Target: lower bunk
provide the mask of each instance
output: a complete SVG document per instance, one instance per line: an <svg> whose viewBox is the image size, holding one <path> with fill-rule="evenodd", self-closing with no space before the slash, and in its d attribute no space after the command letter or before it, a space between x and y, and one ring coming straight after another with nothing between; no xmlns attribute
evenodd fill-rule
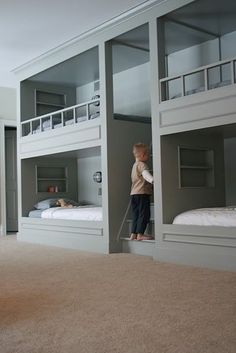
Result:
<svg viewBox="0 0 236 353"><path fill-rule="evenodd" d="M212 225L210 226L204 226L185 224L163 224L159 230L158 235L158 247L156 247L155 258L160 261L176 263L200 267L205 267L222 270L236 271L236 227L228 226L230 227Z"/></svg>
<svg viewBox="0 0 236 353"><path fill-rule="evenodd" d="M103 230L103 221L89 221L65 219L52 219L28 217L20 217L19 230L17 237L18 240L34 243L54 246L72 249L78 249L82 251L86 251L106 254L108 251L108 241L104 235Z"/></svg>

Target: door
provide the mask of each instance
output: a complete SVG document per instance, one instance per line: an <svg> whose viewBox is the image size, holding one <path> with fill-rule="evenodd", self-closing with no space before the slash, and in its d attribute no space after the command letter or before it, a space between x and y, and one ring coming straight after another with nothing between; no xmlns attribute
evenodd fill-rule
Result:
<svg viewBox="0 0 236 353"><path fill-rule="evenodd" d="M5 148L6 180L6 228L7 232L17 232L18 228L18 223L17 200L17 172L16 149L16 129L11 129L5 128Z"/></svg>

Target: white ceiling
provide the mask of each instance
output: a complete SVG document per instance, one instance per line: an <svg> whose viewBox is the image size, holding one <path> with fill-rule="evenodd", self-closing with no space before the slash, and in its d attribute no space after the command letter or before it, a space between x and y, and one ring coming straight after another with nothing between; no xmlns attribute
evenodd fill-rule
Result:
<svg viewBox="0 0 236 353"><path fill-rule="evenodd" d="M4 87L15 87L16 83L14 75L11 71L15 68L77 36L96 27L113 18L144 3L150 3L154 1L152 0L70 0L0 0L0 86ZM158 3L163 0L157 0Z"/></svg>

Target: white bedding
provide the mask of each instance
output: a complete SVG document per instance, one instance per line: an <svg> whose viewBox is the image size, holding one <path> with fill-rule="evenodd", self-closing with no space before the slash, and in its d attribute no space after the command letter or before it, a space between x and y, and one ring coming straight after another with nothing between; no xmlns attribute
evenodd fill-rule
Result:
<svg viewBox="0 0 236 353"><path fill-rule="evenodd" d="M173 224L198 225L209 226L217 226L232 227L236 227L236 206L230 206L232 207L212 208L204 208L187 211L182 213L178 215L174 218Z"/></svg>
<svg viewBox="0 0 236 353"><path fill-rule="evenodd" d="M74 220L95 221L102 221L102 207L88 206L81 206L77 207L70 208L66 207L54 207L44 210L41 215L42 218L53 219L61 219Z"/></svg>

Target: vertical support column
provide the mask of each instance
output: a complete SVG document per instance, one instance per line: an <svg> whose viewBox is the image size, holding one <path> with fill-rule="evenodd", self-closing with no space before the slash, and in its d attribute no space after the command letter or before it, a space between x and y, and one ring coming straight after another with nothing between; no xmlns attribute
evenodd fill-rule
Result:
<svg viewBox="0 0 236 353"><path fill-rule="evenodd" d="M165 75L165 60L164 37L164 24L162 19L152 19L149 23L149 32L150 54L150 61L151 79L150 83L151 87L151 105L152 127L152 140L153 164L154 186L154 209L155 231L156 246L161 241L162 227L162 194L161 171L161 146L159 122L160 118L159 106L160 102L160 98L163 93L159 83L159 78L163 78ZM157 250L154 253L154 258L157 258Z"/></svg>
<svg viewBox="0 0 236 353"><path fill-rule="evenodd" d="M99 66L100 88L100 104L101 126L101 153L102 175L102 195L103 217L104 237L104 241L106 241L107 252L111 251L109 250L110 237L110 202L111 196L109 191L111 190L110 185L111 182L109 172L111 170L110 166L111 152L109 151L110 139L111 123L113 111L113 94L112 71L112 47L111 42L102 42L99 46Z"/></svg>
<svg viewBox="0 0 236 353"><path fill-rule="evenodd" d="M6 206L5 183L5 128L4 123L0 122L0 236L2 236L6 235Z"/></svg>
<svg viewBox="0 0 236 353"><path fill-rule="evenodd" d="M155 40L156 44L157 58L156 64L158 69L157 77L158 83L158 87L159 85L159 79L165 78L168 65L168 56L165 51L165 24L163 19L161 18L160 18L154 21L157 23L155 24L156 32L156 38ZM168 93L168 87L166 82L165 85L160 85L159 92L159 99L158 101L160 102L167 99ZM151 43L151 36L150 39L150 50L152 46L154 48L152 44Z"/></svg>
<svg viewBox="0 0 236 353"><path fill-rule="evenodd" d="M21 130L20 132L21 123L21 82L18 82L17 87L17 94L16 96L17 100L16 104L17 118L17 189L18 209L18 235L21 231L21 227L22 207L22 181L21 183L22 177L21 163L20 152L21 152L20 147L20 140Z"/></svg>
<svg viewBox="0 0 236 353"><path fill-rule="evenodd" d="M219 56L219 61L223 60L222 59L222 49L221 42L221 38L219 35L218 40ZM220 70L220 83L221 83L223 79L222 67L221 64L219 68Z"/></svg>

